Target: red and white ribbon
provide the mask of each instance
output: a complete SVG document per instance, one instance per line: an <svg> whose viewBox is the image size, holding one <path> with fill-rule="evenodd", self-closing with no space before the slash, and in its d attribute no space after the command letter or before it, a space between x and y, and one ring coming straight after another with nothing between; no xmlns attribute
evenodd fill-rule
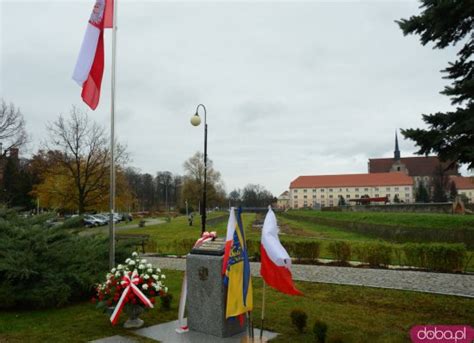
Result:
<svg viewBox="0 0 474 343"><path fill-rule="evenodd" d="M128 294L132 292L138 297L143 304L147 307L153 308L154 307L150 300L143 294L137 286L140 280L139 276L136 270L131 274L131 278L127 273L122 279L121 284L125 288L110 318L112 325L114 325L118 322L119 316L125 304L125 300Z"/></svg>
<svg viewBox="0 0 474 343"><path fill-rule="evenodd" d="M188 327L184 322L184 316L185 308L187 293L187 283L186 272L185 272L183 281L182 285L178 316L179 328L175 332L182 333L188 331ZM193 247L196 248L202 246L206 242L214 240L217 236L217 234L214 230L213 232L204 232L202 236L196 242Z"/></svg>

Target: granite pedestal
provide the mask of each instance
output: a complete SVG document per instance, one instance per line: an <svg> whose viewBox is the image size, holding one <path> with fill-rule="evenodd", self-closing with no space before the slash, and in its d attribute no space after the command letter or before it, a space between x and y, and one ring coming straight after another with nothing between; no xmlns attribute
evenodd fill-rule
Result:
<svg viewBox="0 0 474 343"><path fill-rule="evenodd" d="M225 316L226 304L226 287L223 286L223 281L221 273L223 256L218 256L199 254L189 254L186 261L187 291L188 326L190 330L212 335L223 338L233 336L242 333L247 329L247 324L245 320L242 327L237 319L226 320Z"/></svg>

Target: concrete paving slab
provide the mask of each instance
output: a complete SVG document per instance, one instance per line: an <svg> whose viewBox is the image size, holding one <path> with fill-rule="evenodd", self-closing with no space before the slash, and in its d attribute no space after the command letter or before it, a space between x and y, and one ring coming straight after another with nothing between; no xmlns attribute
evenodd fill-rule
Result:
<svg viewBox="0 0 474 343"><path fill-rule="evenodd" d="M160 324L145 328L137 329L134 333L145 337L165 343L238 343L246 341L246 333L226 338L222 338L198 332L192 331L180 334L175 331L179 326L178 321L177 320ZM264 330L262 335L269 340L276 337L277 333ZM260 334L260 329L254 329L254 334L257 339Z"/></svg>

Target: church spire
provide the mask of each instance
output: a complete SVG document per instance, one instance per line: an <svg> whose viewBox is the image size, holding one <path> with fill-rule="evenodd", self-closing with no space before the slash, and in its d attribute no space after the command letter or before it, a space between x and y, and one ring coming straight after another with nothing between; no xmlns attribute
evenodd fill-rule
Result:
<svg viewBox="0 0 474 343"><path fill-rule="evenodd" d="M395 144L394 159L396 160L400 160L400 152L398 142L397 130L395 130Z"/></svg>

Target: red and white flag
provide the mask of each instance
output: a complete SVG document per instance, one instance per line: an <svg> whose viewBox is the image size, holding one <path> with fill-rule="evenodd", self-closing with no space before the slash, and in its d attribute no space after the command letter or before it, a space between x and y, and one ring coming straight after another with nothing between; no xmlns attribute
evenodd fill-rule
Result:
<svg viewBox="0 0 474 343"><path fill-rule="evenodd" d="M89 20L84 38L81 47L72 78L82 87L82 91L81 96L84 102L93 110L95 110L99 102L102 78L104 67L104 44L103 37L104 29L113 27L113 0L96 0L92 13Z"/></svg>
<svg viewBox="0 0 474 343"><path fill-rule="evenodd" d="M262 228L261 247L261 266L260 273L265 282L270 286L285 294L294 295L303 295L300 291L295 288L292 278L291 267L291 259L285 249L281 244L278 237L278 229L276 217L270 206Z"/></svg>
<svg viewBox="0 0 474 343"><path fill-rule="evenodd" d="M228 220L226 238L225 245L225 249L223 259L222 271L222 275L224 275L226 271L228 259L229 259L230 252L234 238L235 229L237 224L234 207L231 207Z"/></svg>

